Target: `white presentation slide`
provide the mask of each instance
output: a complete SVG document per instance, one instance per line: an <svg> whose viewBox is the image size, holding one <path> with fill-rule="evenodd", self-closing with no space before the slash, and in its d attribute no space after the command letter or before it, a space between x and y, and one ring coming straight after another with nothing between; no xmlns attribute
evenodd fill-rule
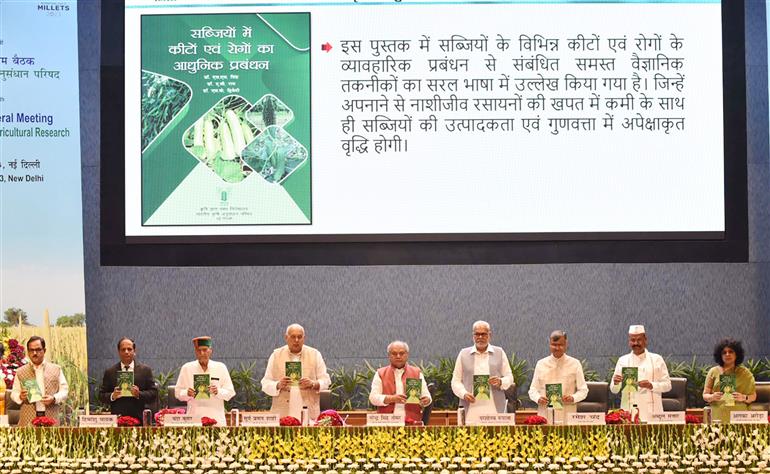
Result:
<svg viewBox="0 0 770 474"><path fill-rule="evenodd" d="M180 2L126 1L125 52L125 224L128 237L256 235L260 236L381 235L544 234L581 233L719 233L725 230L721 3L717 1L608 2L330 1L277 2Z"/></svg>

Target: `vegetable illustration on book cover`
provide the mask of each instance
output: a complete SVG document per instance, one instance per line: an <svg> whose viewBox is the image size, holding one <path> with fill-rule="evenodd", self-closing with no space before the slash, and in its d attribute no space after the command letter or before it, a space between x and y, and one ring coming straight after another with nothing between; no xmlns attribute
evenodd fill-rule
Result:
<svg viewBox="0 0 770 474"><path fill-rule="evenodd" d="M420 404L421 384L421 380L418 378L407 378L406 381L405 391L407 396L406 403L409 404Z"/></svg>
<svg viewBox="0 0 770 474"><path fill-rule="evenodd" d="M474 375L473 382L473 394L477 401L482 400L491 400L490 394L489 375Z"/></svg>
<svg viewBox="0 0 770 474"><path fill-rule="evenodd" d="M210 399L210 374L194 374L193 376L194 380L193 381L195 394L194 398L200 400Z"/></svg>
<svg viewBox="0 0 770 474"><path fill-rule="evenodd" d="M736 374L721 374L719 378L719 386L720 390L723 394L721 399L725 406L735 406L735 401L734 394L736 390Z"/></svg>
<svg viewBox="0 0 770 474"><path fill-rule="evenodd" d="M555 384L546 384L545 387L546 393L546 397L548 401L552 408L559 410L563 409L562 396L562 384L557 383Z"/></svg>
<svg viewBox="0 0 770 474"><path fill-rule="evenodd" d="M621 370L621 408L630 412L635 399L635 396L638 389L638 367L623 367Z"/></svg>
<svg viewBox="0 0 770 474"><path fill-rule="evenodd" d="M299 382L302 377L302 367L300 361L287 361L285 367L285 372L286 376L290 378L292 386L299 386Z"/></svg>
<svg viewBox="0 0 770 474"><path fill-rule="evenodd" d="M29 403L35 403L43 399L42 392L35 378L31 378L23 381L24 388L27 392L27 399Z"/></svg>
<svg viewBox="0 0 770 474"><path fill-rule="evenodd" d="M133 395L131 389L134 384L134 373L130 371L119 371L117 374L117 385L120 389L120 397L130 397Z"/></svg>

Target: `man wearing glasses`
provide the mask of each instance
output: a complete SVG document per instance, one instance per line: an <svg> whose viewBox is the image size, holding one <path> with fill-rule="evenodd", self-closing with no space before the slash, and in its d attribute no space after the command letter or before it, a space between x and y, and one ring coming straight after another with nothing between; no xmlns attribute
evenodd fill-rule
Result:
<svg viewBox="0 0 770 474"><path fill-rule="evenodd" d="M17 370L13 385L11 399L21 406L18 426L29 426L34 418L44 416L54 419L58 424L60 406L68 396L68 385L61 367L53 363L45 361L46 344L44 338L37 336L31 336L27 342L27 352L30 362Z"/></svg>
<svg viewBox="0 0 770 474"><path fill-rule="evenodd" d="M506 413L506 399L504 391L514 383L513 377L507 356L502 348L490 344L492 332L489 323L482 321L477 321L472 325L474 345L461 350L456 361L451 384L453 392L459 399L467 414L471 412L475 405L486 401L478 400L475 394L485 394L491 391L491 402L488 406L498 413Z"/></svg>

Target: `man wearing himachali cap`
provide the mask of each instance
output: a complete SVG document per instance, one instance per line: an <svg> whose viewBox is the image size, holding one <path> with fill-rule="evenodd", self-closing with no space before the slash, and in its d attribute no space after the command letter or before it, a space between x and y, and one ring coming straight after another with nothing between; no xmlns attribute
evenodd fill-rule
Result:
<svg viewBox="0 0 770 474"><path fill-rule="evenodd" d="M638 381L636 391L631 395L632 403L638 405L640 421L647 422L651 418L651 414L663 412L662 400L661 395L671 389L671 383L665 362L661 356L647 351L647 339L644 327L640 325L631 325L629 329L628 342L631 352L618 358L610 388L611 392L617 394L622 388L622 369L626 367L638 367ZM623 409L629 409L623 405Z"/></svg>
<svg viewBox="0 0 770 474"><path fill-rule="evenodd" d="M212 352L212 339L208 336L193 338L196 360L183 365L176 382L175 395L179 401L187 401L187 414L199 417L208 417L216 420L218 426L226 426L224 402L231 399L236 394L227 367L223 363L210 360ZM205 388L196 385L196 379L202 380L204 374L208 374L209 384L207 394Z"/></svg>

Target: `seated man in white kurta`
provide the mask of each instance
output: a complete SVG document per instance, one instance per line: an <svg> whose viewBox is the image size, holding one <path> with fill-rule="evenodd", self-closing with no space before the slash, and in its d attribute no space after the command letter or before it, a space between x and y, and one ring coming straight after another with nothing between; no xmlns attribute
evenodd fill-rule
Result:
<svg viewBox="0 0 770 474"><path fill-rule="evenodd" d="M316 419L320 412L320 391L328 389L331 383L324 360L319 351L304 344L305 338L304 328L298 324L293 324L287 327L284 337L286 345L276 349L270 355L264 377L261 381L262 391L271 396L272 400L271 412L278 413L281 417L290 416L300 419L302 407L307 407L310 419ZM301 362L301 377L296 385L292 383L292 379L286 375L286 362Z"/></svg>
<svg viewBox="0 0 770 474"><path fill-rule="evenodd" d="M637 389L634 393L632 403L638 406L640 421L646 422L650 420L652 413L663 413L662 394L671 390L671 383L665 361L660 355L647 351L647 338L644 326L640 325L631 325L629 329L628 342L631 352L618 358L610 388L611 392L617 394L621 389L622 383L622 368L627 367L638 367ZM628 406L621 407L628 410Z"/></svg>
<svg viewBox="0 0 770 474"><path fill-rule="evenodd" d="M218 426L226 426L224 402L229 400L236 394L227 367L223 363L210 360L213 351L211 338L207 336L192 339L195 349L196 361L189 362L183 365L176 382L175 393L176 398L187 403L187 414L200 418L205 417L215 419ZM195 399L196 391L194 385L194 378L195 374L206 374L210 375L209 399Z"/></svg>
<svg viewBox="0 0 770 474"><path fill-rule="evenodd" d="M555 410L554 417L556 422L565 422L567 414L576 412L576 404L586 398L588 391L580 361L566 354L568 346L567 334L563 331L557 330L551 333L549 337L549 347L551 355L539 360L536 365L531 385L528 392L530 399L538 404L538 415L546 417L549 401L546 396L546 384L561 384L562 398L560 402L561 409Z"/></svg>

